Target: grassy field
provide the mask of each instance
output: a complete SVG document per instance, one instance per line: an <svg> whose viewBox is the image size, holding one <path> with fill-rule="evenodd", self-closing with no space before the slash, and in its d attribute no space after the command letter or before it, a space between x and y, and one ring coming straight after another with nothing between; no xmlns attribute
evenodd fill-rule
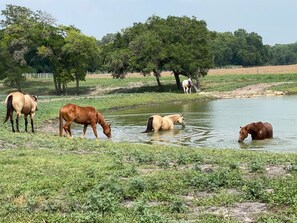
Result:
<svg viewBox="0 0 297 223"><path fill-rule="evenodd" d="M0 222L138 222L229 222L297 222L297 154L283 154L240 150L176 147L153 145L118 143L106 140L101 141L63 138L39 131L35 134L21 132L12 134L10 130L10 124L1 124L0 129ZM151 103L175 103L186 100L210 100L199 94L184 95L181 91L176 91L173 77L165 76L161 79L163 90L159 90L153 77L132 77L122 80L116 80L109 78L90 78L81 83L82 89L79 96L74 95L74 86L70 85L68 96L54 96L52 84L50 80L27 80L24 91L40 95L39 108L36 117L37 130L52 120L57 118L59 107L70 102L82 105L92 105L104 113L112 109L119 109ZM297 93L297 74L296 74L230 75L210 75L202 79L203 91L209 92L216 91L222 92L257 83L284 83L277 86L279 90ZM2 99L12 90L1 85ZM0 107L0 116L3 121L5 109L3 102Z"/></svg>

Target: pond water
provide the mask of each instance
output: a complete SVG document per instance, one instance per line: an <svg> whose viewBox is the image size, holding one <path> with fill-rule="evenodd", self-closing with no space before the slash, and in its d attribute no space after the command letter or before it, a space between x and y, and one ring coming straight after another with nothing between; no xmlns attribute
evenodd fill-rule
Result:
<svg viewBox="0 0 297 223"><path fill-rule="evenodd" d="M297 152L297 96L283 96L271 97L272 96L243 99L229 99L198 101L184 104L176 103L161 105L142 106L137 108L111 112L103 114L108 121L112 123L112 140L129 142L154 144L155 143L169 145L180 145L192 147L223 148L261 150L284 152ZM183 113L187 127L183 128L179 125L175 125L175 129L171 131L162 131L158 133L140 133L146 130L147 119L153 114L167 115L175 113ZM274 131L274 138L260 141L252 141L250 136L242 143L237 143L239 127L257 121L269 122L273 125ZM82 130L82 126L77 126L74 130L74 134L81 135ZM95 138L89 126L86 136L88 138ZM105 139L100 126L98 126L98 133L101 139Z"/></svg>

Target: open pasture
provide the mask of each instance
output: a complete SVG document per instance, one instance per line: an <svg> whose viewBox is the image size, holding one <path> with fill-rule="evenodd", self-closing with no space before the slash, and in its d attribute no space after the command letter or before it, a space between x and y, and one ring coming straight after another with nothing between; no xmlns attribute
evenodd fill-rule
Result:
<svg viewBox="0 0 297 223"><path fill-rule="evenodd" d="M118 80L107 78L89 79L81 83L82 91L79 96L72 95L71 88L68 96L52 96L52 84L46 81L39 84L34 80L28 80L24 91L40 95L36 117L36 134L24 133L24 124L20 123L21 133L12 133L8 123L0 125L0 222L155 222L280 222L292 222L296 221L297 193L297 154L285 154L240 150L176 147L119 142L115 143L105 139L99 140L59 137L58 132L49 134L46 128L58 117L58 111L60 107L70 102L82 105L93 105L103 114L114 109L121 109L151 103L177 103L181 101L193 101L208 100L212 95L205 96L200 94L184 95L182 91L174 91L174 83L171 76L161 78L165 90L172 89L172 92L159 92L153 77ZM240 75L236 78L231 75L210 75L202 79L203 91L211 92L215 90L222 93L258 83L280 83L278 90L296 93L296 72L295 74L255 75ZM2 99L4 99L6 93L12 90L1 85ZM0 111L0 119L4 118L5 108L2 100Z"/></svg>

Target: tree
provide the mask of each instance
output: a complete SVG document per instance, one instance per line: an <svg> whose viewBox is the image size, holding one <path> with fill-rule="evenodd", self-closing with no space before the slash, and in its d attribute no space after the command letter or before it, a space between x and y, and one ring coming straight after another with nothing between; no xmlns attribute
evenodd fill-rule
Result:
<svg viewBox="0 0 297 223"><path fill-rule="evenodd" d="M208 40L210 34L206 27L206 23L203 21L199 21L194 17L190 18L186 17L180 17L168 16L165 22L166 28L163 33L163 39L165 43L167 54L166 62L164 66L165 67L173 72L176 80L177 89L181 89L181 85L179 75L190 77L196 80L196 86L199 90L200 84L200 77L205 76L212 65L212 57Z"/></svg>
<svg viewBox="0 0 297 223"><path fill-rule="evenodd" d="M91 64L95 62L98 58L99 52L99 46L98 46L95 38L86 36L81 33L76 29L71 28L67 28L66 31L65 43L62 48L62 51L64 55L65 61L65 66L69 74L74 76L76 83L77 92L79 89L79 81L85 80L86 74L88 69Z"/></svg>
<svg viewBox="0 0 297 223"><path fill-rule="evenodd" d="M3 28L2 35L1 45L2 57L5 57L2 63L3 74L1 75L3 79L5 79L4 83L12 87L15 87L19 90L21 90L21 83L26 79L21 75L25 72L31 71L32 69L27 63L25 56L31 50L34 43L34 38L32 38L32 28L35 24L35 18L34 13L30 10L24 7L11 5L7 5L6 10L1 10L1 14L7 19L1 21L0 23Z"/></svg>
<svg viewBox="0 0 297 223"><path fill-rule="evenodd" d="M221 33L215 33L215 37L211 39L211 46L214 56L214 62L215 66L220 67L228 65L235 65L250 66L263 65L268 62L269 57L268 50L267 46L263 45L261 36L254 32L250 33L243 29L238 29L233 33L229 32Z"/></svg>
<svg viewBox="0 0 297 223"><path fill-rule="evenodd" d="M212 61L208 40L209 31L207 30L205 21L199 21L195 18L169 16L166 20L156 16L152 16L144 24L138 23L113 36L112 40L103 46L102 60L108 71L112 72L114 77L125 77L125 73L135 71L143 73L145 75L151 72L155 75L159 87L161 86L160 79L160 72L165 69L173 71L176 81L177 88L180 89L181 87L179 75L189 76L197 80L196 84L199 85L199 77L206 75L209 68L211 67Z"/></svg>

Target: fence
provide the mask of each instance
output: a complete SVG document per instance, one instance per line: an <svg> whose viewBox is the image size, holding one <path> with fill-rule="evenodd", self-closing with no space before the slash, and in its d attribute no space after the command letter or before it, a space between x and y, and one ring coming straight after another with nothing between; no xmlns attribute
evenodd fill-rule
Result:
<svg viewBox="0 0 297 223"><path fill-rule="evenodd" d="M53 78L53 74L51 73L25 73L21 75L24 76L26 78L31 79L29 78L42 79L51 79Z"/></svg>

